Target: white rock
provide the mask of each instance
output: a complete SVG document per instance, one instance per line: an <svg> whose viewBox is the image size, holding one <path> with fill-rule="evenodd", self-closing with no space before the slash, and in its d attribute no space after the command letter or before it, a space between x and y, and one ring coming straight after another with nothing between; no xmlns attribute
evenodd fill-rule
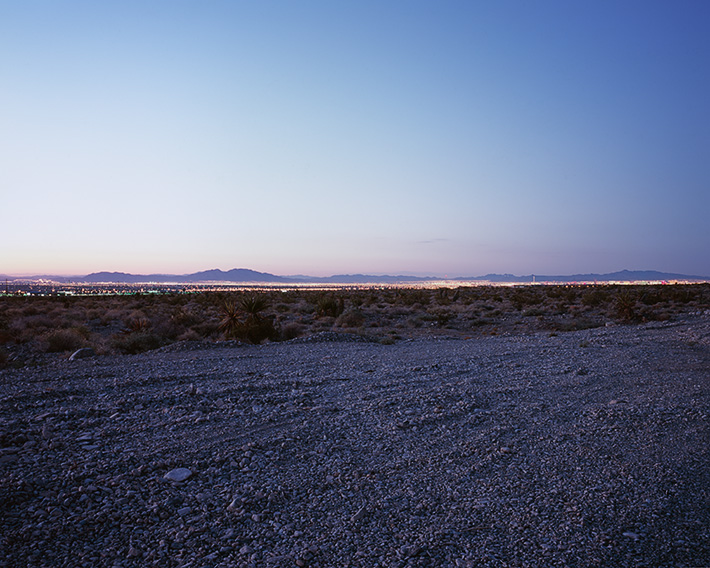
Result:
<svg viewBox="0 0 710 568"><path fill-rule="evenodd" d="M69 358L70 361L74 361L78 359L83 358L92 357L96 355L96 354L93 348L81 348L73 353Z"/></svg>

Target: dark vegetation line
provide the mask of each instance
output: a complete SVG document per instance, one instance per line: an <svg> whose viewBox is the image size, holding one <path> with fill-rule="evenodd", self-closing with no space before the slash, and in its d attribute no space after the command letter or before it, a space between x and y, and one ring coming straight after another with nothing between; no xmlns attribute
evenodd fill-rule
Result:
<svg viewBox="0 0 710 568"><path fill-rule="evenodd" d="M505 287L496 286L428 289L396 288L334 291L313 290L213 292L100 296L0 297L0 367L30 365L48 353L68 354L83 347L90 347L98 354L135 354L181 341L217 341L229 339L258 344L265 341L282 341L326 331L334 331L364 335L384 343L415 337L440 335L460 337L541 332L556 333L598 327L613 323L631 324L650 321L668 321L683 313L703 312L710 309L710 283L674 285L572 285Z"/></svg>

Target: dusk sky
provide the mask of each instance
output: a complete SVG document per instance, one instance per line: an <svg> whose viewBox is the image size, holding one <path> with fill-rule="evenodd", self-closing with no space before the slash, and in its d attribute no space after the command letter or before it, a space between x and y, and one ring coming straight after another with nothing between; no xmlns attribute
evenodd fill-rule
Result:
<svg viewBox="0 0 710 568"><path fill-rule="evenodd" d="M710 277L710 3L706 0L483 1L467 0L116 1L0 0L0 274L83 274L104 270L140 273L181 273L240 267L279 274L385 273L472 276L489 273L558 274L649 269Z"/></svg>

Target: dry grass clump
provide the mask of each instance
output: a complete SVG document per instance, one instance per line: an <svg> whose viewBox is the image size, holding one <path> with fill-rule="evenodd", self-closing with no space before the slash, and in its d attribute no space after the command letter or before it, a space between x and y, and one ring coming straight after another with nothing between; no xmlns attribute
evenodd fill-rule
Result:
<svg viewBox="0 0 710 568"><path fill-rule="evenodd" d="M194 340L207 341L234 339L255 343L285 340L322 331L335 330L364 334L388 341L394 338L441 334L468 337L485 334L501 334L574 331L604 325L609 322L631 324L647 321L664 321L684 312L710 310L710 284L659 286L547 286L442 288L436 289L382 289L323 291L311 290L248 292L208 292L184 294L72 297L0 297L0 366L25 362L42 353L69 353L81 347L91 347L98 353L139 353L178 341Z"/></svg>

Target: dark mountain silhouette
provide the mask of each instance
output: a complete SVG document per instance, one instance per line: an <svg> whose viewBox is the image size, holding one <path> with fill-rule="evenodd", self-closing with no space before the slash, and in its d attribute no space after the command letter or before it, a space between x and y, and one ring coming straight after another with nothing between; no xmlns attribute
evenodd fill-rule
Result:
<svg viewBox="0 0 710 568"><path fill-rule="evenodd" d="M619 281L623 282L646 281L664 281L679 280L688 281L697 280L701 281L708 280L708 277L695 276L655 271L635 271L623 270L614 273L600 274L594 273L567 275L529 275L523 276L491 274L479 277L464 277L457 280L474 281L479 280L493 282L518 282L522 283L543 282L561 282L565 283L578 282L608 282Z"/></svg>
<svg viewBox="0 0 710 568"><path fill-rule="evenodd" d="M249 283L259 282L268 283L310 283L333 284L353 284L376 283L389 284L419 282L444 279L435 276L423 277L400 275L343 274L324 277L316 277L304 275L292 276L282 276L245 269L234 269L227 271L214 269L185 275L170 275L162 274L138 275L115 272L106 272L94 273L76 280L81 282L152 283L191 283L214 282ZM518 276L510 274L488 274L484 276L452 278L448 280L527 283L538 282L564 282L654 281L677 280L708 280L704 277L654 271L635 271L623 270L618 272L603 274L592 273L568 275L528 275Z"/></svg>
<svg viewBox="0 0 710 568"><path fill-rule="evenodd" d="M253 282L286 283L291 281L289 279L271 274L245 269L233 269L226 272L218 269L204 271L185 275L158 274L142 275L137 275L118 272L100 272L81 277L76 281L91 283L107 282L116 283L190 283L213 282Z"/></svg>

